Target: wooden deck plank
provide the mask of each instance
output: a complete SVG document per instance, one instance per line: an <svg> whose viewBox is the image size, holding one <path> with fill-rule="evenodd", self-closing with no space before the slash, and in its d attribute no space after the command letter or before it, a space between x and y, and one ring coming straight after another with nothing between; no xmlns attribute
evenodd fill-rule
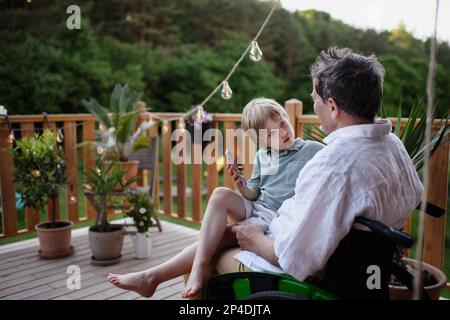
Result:
<svg viewBox="0 0 450 320"><path fill-rule="evenodd" d="M148 264L147 260L138 260L134 259L134 252L131 243L124 245L123 251L124 255L121 263L115 266L112 266L108 269L104 269L108 272L127 272L136 271L143 268ZM55 271L54 269L31 275L32 279L39 279L46 275L50 281L55 281L48 284L55 288L61 287L66 285L66 281L67 275L65 270L66 266ZM154 252L150 258L151 260L158 259L162 254L164 260L168 259L167 254L174 254L179 251L178 247L183 244L186 238L183 238L175 242L164 244L160 246L155 246ZM92 275L91 270L97 270L97 273L102 272L102 268L97 268L91 265L88 257L85 257L83 263L77 264L80 268L82 273L82 279L89 279ZM26 281L30 287L33 283L29 278L24 280L22 278L18 279L14 278L6 282L0 283L0 289L2 289L19 284ZM125 266L123 263L129 260L129 264ZM56 276L49 276L56 273ZM121 268L126 270L116 269ZM128 250L128 253L124 253ZM136 265L138 267L132 267Z"/></svg>
<svg viewBox="0 0 450 320"><path fill-rule="evenodd" d="M52 270L61 266L66 266L72 264L81 264L86 261L86 253L90 258L90 251L87 236L86 239L83 243L76 246L74 255L63 259L55 260L46 260L38 259L33 262L23 266L20 266L19 269L24 271L17 272L17 268L11 268L0 271L0 288L2 288L2 284L4 280L20 277L30 274L35 274L42 275L42 272L51 273ZM186 237L188 237L189 233L182 233L168 229L164 236L157 235L153 235L155 244L155 248L161 245L166 245L168 239L172 241ZM123 254L132 253L132 245L130 237L125 237ZM33 253L37 253L35 249Z"/></svg>
<svg viewBox="0 0 450 320"><path fill-rule="evenodd" d="M168 259L180 250L176 247L168 249L163 249L163 253L162 255L156 252L151 256L151 261L134 259L134 252L129 253L130 260L108 268L109 269L99 268L91 265L87 261L85 267L80 267L82 274L82 283L83 287L87 287L92 284L90 279L92 278L96 279L96 283L104 281L108 272L125 273L141 270L160 263ZM62 288L64 293L67 291L66 284L67 275L64 269L56 275L50 277L46 277L47 281L54 281L47 284L55 289ZM26 288L32 288L40 284L41 280L39 278L34 281L28 281L23 284L19 285L13 287L12 291L22 290ZM9 294L8 289L0 291L0 295L4 292ZM53 296L57 292L53 292Z"/></svg>
<svg viewBox="0 0 450 320"><path fill-rule="evenodd" d="M88 300L123 299L140 299L140 295L117 288L106 281L107 272L122 273L133 272L154 266L167 260L176 254L183 248L197 240L199 231L162 221L164 230L161 234L156 229L150 231L153 242L153 251L150 258L139 260L134 258L134 249L131 237L125 237L122 253L122 261L118 264L107 267L102 267L91 265L90 260L91 253L87 233L77 235L72 237L72 243L76 250L74 256L56 260L43 260L38 258L36 254L38 244L24 241L25 246L15 245L14 250L7 248L3 252L0 246L0 299L31 299L35 300L44 299L84 299ZM179 277L161 284L155 294L154 299L176 298L180 293L184 285L183 278ZM66 270L68 265L78 265L81 270L81 290L69 290L66 286L67 275Z"/></svg>

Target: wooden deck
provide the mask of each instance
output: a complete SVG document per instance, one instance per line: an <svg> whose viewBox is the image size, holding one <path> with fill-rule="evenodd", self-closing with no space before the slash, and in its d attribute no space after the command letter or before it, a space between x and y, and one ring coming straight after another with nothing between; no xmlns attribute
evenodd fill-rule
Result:
<svg viewBox="0 0 450 320"><path fill-rule="evenodd" d="M0 299L13 300L31 299L36 300L61 299L80 300L97 300L118 299L125 300L144 299L137 294L118 289L105 280L108 272L125 273L141 270L161 263L178 253L181 249L197 240L198 231L185 227L162 221L163 230L160 234L156 228L151 228L151 235L153 242L153 250L150 258L142 260L134 259L134 250L131 237L125 236L121 262L111 266L95 266L90 263L91 252L89 246L87 228L72 231L72 244L75 249L75 254L70 257L54 260L42 260L37 256L38 244L37 239L34 239L0 247ZM183 278L180 277L162 284L151 299L162 300L181 299L180 294L184 286ZM68 265L79 265L81 272L81 288L72 290L67 288L66 283L68 276L67 269Z"/></svg>

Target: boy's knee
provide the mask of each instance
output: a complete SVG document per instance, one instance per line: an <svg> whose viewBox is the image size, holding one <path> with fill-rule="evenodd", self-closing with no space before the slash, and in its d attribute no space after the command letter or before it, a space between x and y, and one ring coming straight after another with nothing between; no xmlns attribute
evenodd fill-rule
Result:
<svg viewBox="0 0 450 320"><path fill-rule="evenodd" d="M214 190L210 201L216 201L220 202L229 200L230 195L234 192L230 189L225 187L218 187L215 189Z"/></svg>

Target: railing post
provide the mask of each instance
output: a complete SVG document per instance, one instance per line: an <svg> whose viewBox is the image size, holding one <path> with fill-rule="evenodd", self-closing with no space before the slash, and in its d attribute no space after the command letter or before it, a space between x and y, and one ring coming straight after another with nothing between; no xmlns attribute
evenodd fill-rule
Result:
<svg viewBox="0 0 450 320"><path fill-rule="evenodd" d="M428 201L445 209L447 208L448 177L447 173L449 164L449 143L437 149L430 159L429 168L430 180L428 194ZM428 263L443 271L444 265L445 235L446 223L446 219L445 215L439 218L437 218L426 215L425 219L424 242L423 260Z"/></svg>
<svg viewBox="0 0 450 320"><path fill-rule="evenodd" d="M87 121L84 121L83 124L82 134L83 138L82 137L83 142L94 142L95 136L95 120L91 120ZM84 173L86 173L88 169L95 167L95 156L93 152L91 147L87 146L83 148L84 169ZM87 220L94 220L96 217L96 212L90 201L85 198L85 207L87 211L86 216Z"/></svg>
<svg viewBox="0 0 450 320"><path fill-rule="evenodd" d="M159 211L160 206L159 185L159 141L158 144L156 147L156 162L154 170L156 171L156 180L157 181L153 182L155 187L154 194L155 196L153 200L153 203L156 210ZM156 121L154 125L149 129L149 135L151 136L158 135L158 128L159 128L157 120L154 121ZM149 116L148 120L152 122L152 116L149 112L148 114ZM162 139L157 139L160 141Z"/></svg>
<svg viewBox="0 0 450 320"><path fill-rule="evenodd" d="M215 188L217 188L218 184L218 180L217 165L216 163L212 163L207 165L207 185L208 199L210 198ZM213 144L214 148L214 154L211 155L215 158L219 157L218 156L218 153L220 149L219 142L219 138L216 136L214 141L210 143ZM218 121L214 121L213 126L214 130L218 130Z"/></svg>
<svg viewBox="0 0 450 320"><path fill-rule="evenodd" d="M15 197L15 186L13 182L14 175L13 157L3 149L11 147L11 143L7 140L10 134L8 126L6 122L0 123L0 176L3 216L3 232L5 236L9 236L17 234L17 215Z"/></svg>
<svg viewBox="0 0 450 320"><path fill-rule="evenodd" d="M186 215L187 200L186 196L187 176L186 163L181 163L176 166L177 178L177 204L178 210L177 214L179 219L185 219ZM190 133L185 133L177 142L177 144L182 143L184 147L186 144L186 135ZM188 151L183 148L181 152L183 152L179 155L183 160L187 156L183 153ZM181 124L181 120L177 120L177 128L179 128Z"/></svg>
<svg viewBox="0 0 450 320"><path fill-rule="evenodd" d="M146 111L146 106L145 102L140 101L137 105L137 109L140 111L140 115L137 121L135 129L137 130L141 124L145 121ZM138 182L137 180L138 185L142 187L148 185L148 175L147 177L148 172L147 170L139 169L138 170ZM144 133L145 136L148 133Z"/></svg>
<svg viewBox="0 0 450 320"><path fill-rule="evenodd" d="M236 127L235 122L227 121L225 121L224 124L224 146L225 144L224 153L226 149L228 149L232 152L234 157L236 157L235 150L236 145L235 140L235 134L234 134ZM230 189L234 189L234 185L232 179L226 170L227 161L225 156L224 163L224 186L230 188Z"/></svg>
<svg viewBox="0 0 450 320"><path fill-rule="evenodd" d="M171 137L172 131L170 123L166 121L163 121L162 126L162 147L163 175L164 179L163 183L164 189L164 201L163 199L164 207L164 214L168 215L172 215L172 173L171 150Z"/></svg>
<svg viewBox="0 0 450 320"><path fill-rule="evenodd" d="M76 137L76 121L65 121L64 124L64 143L67 165L67 172L66 193L67 197L66 201L67 207L67 219L75 223L79 221L78 193L78 172L77 157L76 146L77 142Z"/></svg>
<svg viewBox="0 0 450 320"><path fill-rule="evenodd" d="M303 102L297 99L290 99L285 102L285 107L286 111L288 114L290 122L294 130L294 133L296 137L304 138L303 137L303 124L301 124L299 120L303 113Z"/></svg>

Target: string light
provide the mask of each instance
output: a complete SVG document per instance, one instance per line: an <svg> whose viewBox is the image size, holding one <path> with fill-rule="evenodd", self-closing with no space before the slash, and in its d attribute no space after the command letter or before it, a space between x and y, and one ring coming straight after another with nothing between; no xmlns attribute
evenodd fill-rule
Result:
<svg viewBox="0 0 450 320"><path fill-rule="evenodd" d="M45 122L47 126L47 128L51 129L49 128L51 128L51 124L49 120L48 115L46 112L41 113L43 114Z"/></svg>
<svg viewBox="0 0 450 320"><path fill-rule="evenodd" d="M232 95L232 91L230 86L229 85L228 81L224 81L222 87L221 95L223 99L227 100L231 99Z"/></svg>
<svg viewBox="0 0 450 320"><path fill-rule="evenodd" d="M162 126L163 133L167 133L169 130L168 126L168 122L169 121L165 120L163 122L163 128Z"/></svg>
<svg viewBox="0 0 450 320"><path fill-rule="evenodd" d="M62 130L59 128L57 132L57 141L58 143L62 143L64 140L64 136Z"/></svg>
<svg viewBox="0 0 450 320"><path fill-rule="evenodd" d="M12 144L14 142L15 138L15 136L13 132L12 132L8 135L7 142L8 144Z"/></svg>
<svg viewBox="0 0 450 320"><path fill-rule="evenodd" d="M70 204L74 204L77 203L77 197L72 195L71 197L70 195L69 202Z"/></svg>
<svg viewBox="0 0 450 320"><path fill-rule="evenodd" d="M281 0L276 0L271 10L260 28L255 36L245 50L241 56L236 62L233 66L231 70L227 75L224 80L220 82L202 102L195 108L184 114L184 119L196 112L201 108L216 94L218 90L222 88L221 94L223 99L229 100L232 95L232 91L228 83L228 81L231 77L248 52L251 60L256 62L261 60L262 56L262 52L257 42L259 37L269 21L273 13L279 4ZM179 117L172 118L167 118L163 121L175 121L179 119Z"/></svg>
<svg viewBox="0 0 450 320"><path fill-rule="evenodd" d="M252 41L251 47L250 51L249 56L252 61L257 62L261 60L262 56L262 52L258 45L257 41Z"/></svg>
<svg viewBox="0 0 450 320"><path fill-rule="evenodd" d="M183 134L184 132L186 127L184 118L180 118L179 121L178 125L178 129L182 130Z"/></svg>
<svg viewBox="0 0 450 320"><path fill-rule="evenodd" d="M210 93L198 106L187 112L182 117L184 123L184 119L195 113L197 114L196 121L199 122L203 121L204 117L203 107L221 88L221 95L223 99L228 100L232 98L232 91L228 82L243 59L248 53L251 60L258 63L262 58L262 52L257 42L259 37L269 21L273 13L279 4L281 0L276 0L264 22L256 34L240 57L235 63L230 71L227 75ZM163 121L163 132L167 132L168 128L167 124L168 122L180 120L180 116L172 118L165 118ZM108 130L104 124L100 124L98 128L102 131L106 131ZM132 20L132 16L128 14L125 18L128 22ZM82 125L82 123L74 125L76 126ZM152 121L149 127L153 126ZM14 132L10 129L11 134ZM34 131L33 129L28 131ZM22 131L27 131L26 129ZM97 149L98 154L99 149Z"/></svg>
<svg viewBox="0 0 450 320"><path fill-rule="evenodd" d="M41 175L40 171L38 170L33 170L32 173L33 176L36 177L40 177Z"/></svg>
<svg viewBox="0 0 450 320"><path fill-rule="evenodd" d="M105 151L103 147L102 146L98 146L96 150L97 154L99 155L103 155Z"/></svg>
<svg viewBox="0 0 450 320"><path fill-rule="evenodd" d="M12 144L15 139L14 133L13 131L11 122L9 117L5 112L4 116L8 126L9 134L6 140L6 141L8 144Z"/></svg>
<svg viewBox="0 0 450 320"><path fill-rule="evenodd" d="M195 121L200 124L202 123L205 117L204 111L202 106L200 106L197 108L197 112Z"/></svg>

